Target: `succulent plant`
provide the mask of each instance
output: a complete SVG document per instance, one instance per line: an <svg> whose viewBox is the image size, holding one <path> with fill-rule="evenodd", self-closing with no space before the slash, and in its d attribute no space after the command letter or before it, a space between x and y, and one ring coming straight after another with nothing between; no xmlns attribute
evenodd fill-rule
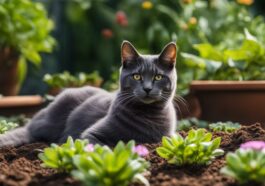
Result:
<svg viewBox="0 0 265 186"><path fill-rule="evenodd" d="M64 171L68 172L74 169L73 161L73 157L76 155L86 154L87 153L86 146L88 145L88 141L86 140L78 140L80 139L73 141L72 137L69 137L66 143L65 143L60 146L56 144L51 144L51 147L45 148L43 152L39 154L39 157L43 162L42 166L57 169L60 171Z"/></svg>
<svg viewBox="0 0 265 186"><path fill-rule="evenodd" d="M193 130L193 129L188 132L188 136L184 139L180 134L176 134L171 137L162 137L162 146L157 148L156 150L159 156L163 158L167 159L168 163L175 164L179 166L189 164L196 164L200 165L209 164L217 156L223 155L224 151L221 149L219 149L221 139L222 138L218 137L212 140L212 134L203 129Z"/></svg>
<svg viewBox="0 0 265 186"><path fill-rule="evenodd" d="M82 140L78 139L74 141L70 136L65 144L60 145L53 144L49 147L44 149L44 152L39 154L39 157L43 162L42 166L56 169L60 171L70 172L73 176L81 181L86 185L93 186L91 185L104 186L127 186L130 182L137 181L142 183L145 185L149 185L149 183L142 174L148 168L149 164L142 156L146 156L148 154L148 150L142 145L135 146L135 141L130 141L127 145L120 141L113 150L106 146L89 144L87 140Z"/></svg>
<svg viewBox="0 0 265 186"><path fill-rule="evenodd" d="M31 118L27 118L25 115L21 114L19 115L15 115L7 117L3 116L0 116L0 121L2 120L6 120L8 122L15 123L19 125L19 126L24 125L31 120L29 119Z"/></svg>
<svg viewBox="0 0 265 186"><path fill-rule="evenodd" d="M217 131L221 131L230 133L235 131L239 129L240 129L241 125L238 123L234 123L230 121L226 122L220 122L209 124L209 129L215 132Z"/></svg>
<svg viewBox="0 0 265 186"><path fill-rule="evenodd" d="M79 155L74 157L74 163L77 169L72 171L72 175L76 178L82 181L85 185L90 186L94 185L101 186L125 186L134 181L139 181L145 185L149 185L148 181L143 177L142 173L146 171L146 169L150 164L139 155L146 155L148 152L146 148L142 146L135 147L133 140L127 144L120 142L117 145L113 150L106 146L95 145L92 152L90 151L89 155Z"/></svg>
<svg viewBox="0 0 265 186"><path fill-rule="evenodd" d="M3 134L8 131L17 127L18 127L18 124L13 122L9 122L5 120L0 120L0 134Z"/></svg>
<svg viewBox="0 0 265 186"><path fill-rule="evenodd" d="M207 128L208 124L208 122L201 120L196 119L198 118L192 117L191 118L179 120L177 125L177 129L178 131L185 130L183 131L188 131L193 128L191 127L202 128Z"/></svg>
<svg viewBox="0 0 265 186"><path fill-rule="evenodd" d="M242 145L241 146L236 152L229 152L226 156L226 161L227 165L221 169L221 173L234 178L238 181L243 184L250 183L265 183L265 142L261 141L251 141L253 142L248 142Z"/></svg>

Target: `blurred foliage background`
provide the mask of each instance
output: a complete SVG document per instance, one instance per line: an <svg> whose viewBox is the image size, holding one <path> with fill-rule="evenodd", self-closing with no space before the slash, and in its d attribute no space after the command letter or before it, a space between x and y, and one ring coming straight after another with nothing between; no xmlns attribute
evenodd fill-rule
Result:
<svg viewBox="0 0 265 186"><path fill-rule="evenodd" d="M20 94L43 94L48 90L42 80L44 74L62 72L66 70L73 74L80 72L93 72L97 70L104 80L103 88L112 89L117 88L118 69L120 65L120 45L123 39L131 41L141 53L159 53L163 46L172 40L177 42L179 48L179 52L177 66L179 80L178 87L178 93L182 95L187 93L187 89L189 82L193 79L200 78L195 71L202 71L209 70L198 66L190 65L190 61L185 60L180 53L183 52L195 55L199 55L202 51L197 52L193 45L202 43L210 45L222 52L228 48L232 49L239 48L246 37L244 30L247 30L264 47L265 39L265 34L264 14L265 10L264 6L265 2L260 0L156 0L45 0L37 0L45 5L50 18L53 19L55 27L53 35L57 41L56 48L52 54L42 54L43 63L40 68L30 64L26 80ZM223 79L231 74L222 74ZM203 60L204 66L208 64L207 60ZM240 69L243 71L248 69Z"/></svg>

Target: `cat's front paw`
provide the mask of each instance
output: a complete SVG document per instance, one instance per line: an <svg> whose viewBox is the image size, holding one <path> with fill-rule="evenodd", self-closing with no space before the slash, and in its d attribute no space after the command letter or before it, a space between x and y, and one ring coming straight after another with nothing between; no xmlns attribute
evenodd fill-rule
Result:
<svg viewBox="0 0 265 186"><path fill-rule="evenodd" d="M90 144L93 144L106 145L97 138L93 135L85 131L82 135L81 133L81 139L88 139L88 140Z"/></svg>

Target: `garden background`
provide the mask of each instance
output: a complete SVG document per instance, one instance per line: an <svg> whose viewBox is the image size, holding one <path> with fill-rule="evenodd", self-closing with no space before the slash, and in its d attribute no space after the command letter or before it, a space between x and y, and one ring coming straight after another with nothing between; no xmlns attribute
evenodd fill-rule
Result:
<svg viewBox="0 0 265 186"><path fill-rule="evenodd" d="M218 74L218 65L213 62L218 61L226 63L223 59L221 60L209 55L215 54L228 48L239 48L244 40L246 30L258 40L261 44L265 43L265 34L264 13L265 7L263 1L243 0L169 0L165 1L159 0L146 1L140 0L59 0L55 1L49 0L38 0L46 6L50 18L54 21L54 29L52 34L56 41L53 52L49 54L42 54L42 62L40 67L28 62L28 69L26 79L23 84L20 94L45 94L47 91L47 85L42 81L44 74L49 73L68 71L73 74L80 72L89 72L98 71L104 80L103 87L109 89L113 89L117 88L118 68L120 64L120 48L121 42L125 39L130 41L143 53L158 53L165 44L172 40L177 42L179 48L179 52L177 65L179 81L178 93L182 95L187 93L188 83L193 79L234 79L238 80L243 79L265 79L264 74L260 64L250 63L252 65L243 65L235 61L235 68L224 69L220 69ZM190 60L189 56L180 55L184 52L199 55L208 60ZM243 73L256 74L257 75L249 77ZM194 44L200 44L203 43L194 48Z"/></svg>

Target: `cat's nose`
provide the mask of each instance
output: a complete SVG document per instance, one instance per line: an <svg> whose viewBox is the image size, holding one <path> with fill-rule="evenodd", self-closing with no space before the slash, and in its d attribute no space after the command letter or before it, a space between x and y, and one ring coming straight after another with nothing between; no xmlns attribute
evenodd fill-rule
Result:
<svg viewBox="0 0 265 186"><path fill-rule="evenodd" d="M143 88L146 93L149 94L149 93L152 89L153 88L146 87L144 88Z"/></svg>

